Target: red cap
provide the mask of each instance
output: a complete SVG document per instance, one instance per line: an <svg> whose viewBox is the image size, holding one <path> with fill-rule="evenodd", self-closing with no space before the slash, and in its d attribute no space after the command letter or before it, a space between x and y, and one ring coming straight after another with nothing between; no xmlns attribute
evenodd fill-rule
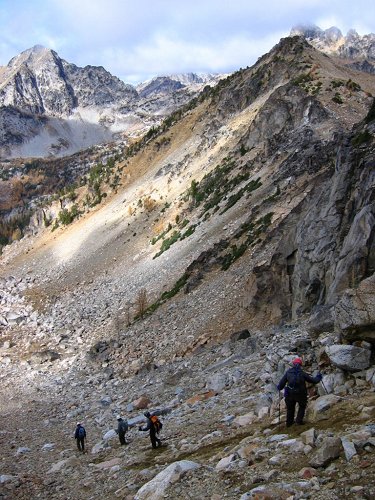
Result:
<svg viewBox="0 0 375 500"><path fill-rule="evenodd" d="M293 360L293 364L295 365L297 364L302 365L302 359L298 357Z"/></svg>

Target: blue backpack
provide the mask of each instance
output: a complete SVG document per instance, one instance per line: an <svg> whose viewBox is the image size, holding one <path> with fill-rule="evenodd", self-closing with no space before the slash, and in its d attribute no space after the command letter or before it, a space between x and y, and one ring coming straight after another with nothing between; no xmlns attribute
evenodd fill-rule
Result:
<svg viewBox="0 0 375 500"><path fill-rule="evenodd" d="M84 438L85 436L85 429L81 426L78 431L78 437L80 438Z"/></svg>
<svg viewBox="0 0 375 500"><path fill-rule="evenodd" d="M300 393L305 391L306 389L305 384L305 380L303 372L299 367L294 367L288 371L287 376L287 380L288 384L286 388L288 392L296 393Z"/></svg>

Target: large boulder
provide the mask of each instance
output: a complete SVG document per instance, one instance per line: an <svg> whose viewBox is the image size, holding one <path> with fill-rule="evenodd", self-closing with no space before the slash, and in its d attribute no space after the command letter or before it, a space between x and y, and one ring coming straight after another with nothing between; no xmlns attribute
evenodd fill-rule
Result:
<svg viewBox="0 0 375 500"><path fill-rule="evenodd" d="M343 450L343 446L340 438L336 437L329 437L324 440L322 444L310 461L310 466L315 468L319 467L323 467L329 464L333 460L339 457L340 454Z"/></svg>
<svg viewBox="0 0 375 500"><path fill-rule="evenodd" d="M208 378L207 383L206 385L207 389L214 391L216 393L221 392L229 383L229 379L228 374L222 373L217 373L212 375Z"/></svg>
<svg viewBox="0 0 375 500"><path fill-rule="evenodd" d="M113 429L111 429L103 435L103 440L106 441L110 441L118 438L117 432Z"/></svg>
<svg viewBox="0 0 375 500"><path fill-rule="evenodd" d="M329 395L322 396L315 400L312 405L312 410L315 420L325 419L325 412L326 412L341 399L340 397L332 394L327 394Z"/></svg>
<svg viewBox="0 0 375 500"><path fill-rule="evenodd" d="M141 487L135 496L135 500L160 500L164 498L167 490L170 485L178 481L187 471L196 469L200 467L198 463L186 460L182 460L171 464L165 469L158 474L150 481Z"/></svg>
<svg viewBox="0 0 375 500"><path fill-rule="evenodd" d="M351 345L336 345L326 346L326 352L332 364L344 370L355 372L365 370L370 366L370 362L371 350Z"/></svg>
<svg viewBox="0 0 375 500"><path fill-rule="evenodd" d="M206 392L201 394L198 394L186 400L186 403L192 405L198 402L204 401L213 397L216 395L216 392L212 390L210 390Z"/></svg>
<svg viewBox="0 0 375 500"><path fill-rule="evenodd" d="M12 325L20 324L21 322L25 320L25 316L22 313L14 311L11 311L6 314L6 320L7 324Z"/></svg>
<svg viewBox="0 0 375 500"><path fill-rule="evenodd" d="M64 459L58 462L53 464L49 470L48 469L47 474L51 474L62 471L62 470L70 468L77 468L78 465L79 467L80 462L78 458L74 456L73 456L66 459Z"/></svg>
<svg viewBox="0 0 375 500"><path fill-rule="evenodd" d="M138 410L141 409L147 409L151 403L151 400L145 395L143 395L136 400L132 402L133 408Z"/></svg>
<svg viewBox="0 0 375 500"><path fill-rule="evenodd" d="M250 412L250 413L243 415L238 416L233 420L233 424L237 427L246 427L253 423L256 419L256 416L254 412Z"/></svg>
<svg viewBox="0 0 375 500"><path fill-rule="evenodd" d="M217 464L215 468L217 469L215 470L221 470L225 469L234 461L238 459L238 455L236 454L232 454L230 455L225 457L220 460Z"/></svg>
<svg viewBox="0 0 375 500"><path fill-rule="evenodd" d="M344 437L341 437L341 440L345 455L347 461L349 462L357 453L354 443L348 439Z"/></svg>
<svg viewBox="0 0 375 500"><path fill-rule="evenodd" d="M347 289L335 307L335 327L341 331L344 338L351 340L358 340L356 339L366 340L375 343L375 273L372 276L362 281L357 289Z"/></svg>
<svg viewBox="0 0 375 500"><path fill-rule="evenodd" d="M102 470L111 469L111 468L116 466L121 465L122 462L121 458L113 458L110 460L106 461L95 464L95 468Z"/></svg>

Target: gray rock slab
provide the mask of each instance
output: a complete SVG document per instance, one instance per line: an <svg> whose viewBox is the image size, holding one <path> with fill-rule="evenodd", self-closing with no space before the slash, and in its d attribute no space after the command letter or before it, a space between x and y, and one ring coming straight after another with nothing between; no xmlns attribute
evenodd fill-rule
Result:
<svg viewBox="0 0 375 500"><path fill-rule="evenodd" d="M160 500L164 498L170 484L177 482L184 473L190 470L197 469L201 465L193 461L183 460L171 464L158 474L150 481L141 487L135 495L135 500Z"/></svg>
<svg viewBox="0 0 375 500"><path fill-rule="evenodd" d="M352 441L351 441L344 437L341 437L341 440L345 455L347 461L349 462L357 453L356 449Z"/></svg>
<svg viewBox="0 0 375 500"><path fill-rule="evenodd" d="M338 396L331 394L327 394L329 395L322 396L315 400L312 406L312 410L315 417L325 412L334 405L342 399Z"/></svg>
<svg viewBox="0 0 375 500"><path fill-rule="evenodd" d="M371 350L349 345L337 345L326 346L326 352L332 364L344 370L352 372L366 370L370 365Z"/></svg>
<svg viewBox="0 0 375 500"><path fill-rule="evenodd" d="M333 460L339 457L340 454L343 450L341 439L337 437L329 437L324 440L322 444L310 461L310 466L315 468L319 467L323 467L329 464Z"/></svg>

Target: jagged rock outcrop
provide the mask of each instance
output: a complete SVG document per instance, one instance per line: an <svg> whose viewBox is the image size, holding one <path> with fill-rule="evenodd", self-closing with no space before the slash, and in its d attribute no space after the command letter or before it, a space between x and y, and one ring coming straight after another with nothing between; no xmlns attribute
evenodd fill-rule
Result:
<svg viewBox="0 0 375 500"><path fill-rule="evenodd" d="M153 94L160 94L160 92L167 94L172 91L176 91L184 87L184 86L181 82L174 80L169 77L158 77L153 79L149 82L142 85L143 86L138 86L139 97L143 98L148 97Z"/></svg>
<svg viewBox="0 0 375 500"><path fill-rule="evenodd" d="M270 265L264 264L253 271L256 277L252 287L258 290L254 298L259 308L263 302L277 303L280 317L284 317L283 311L292 311L293 319L303 313L312 311L317 306L333 306L346 289L360 282L373 272L374 234L374 208L372 147L363 156L351 143L355 134L343 141L336 158L334 157L335 145L325 146L326 159L323 155L314 156L314 147L303 148L304 158L293 172L298 175L298 167L308 163L322 173L322 177L301 204L296 212L291 214L289 222L280 232L282 237ZM358 128L357 135L362 133Z"/></svg>
<svg viewBox="0 0 375 500"><path fill-rule="evenodd" d="M317 26L311 25L304 25L300 26L295 26L291 31L291 35L299 35L304 37L310 43L320 50L331 55L335 55L353 62L348 64L350 67L373 74L375 70L375 34L371 33L366 35L361 36L353 29L349 30L345 37L337 27L332 27L326 30L323 30Z"/></svg>
<svg viewBox="0 0 375 500"><path fill-rule="evenodd" d="M0 88L0 105L5 106L13 106L23 110L38 114L68 118L76 107L84 107L97 105L102 106L115 103L126 103L138 96L137 92L131 85L127 85L101 67L88 66L84 68L80 68L61 59L55 51L39 46L35 46L12 59L6 67L2 77Z"/></svg>
<svg viewBox="0 0 375 500"><path fill-rule="evenodd" d="M351 288L345 291L338 302L335 308L335 324L338 330L342 332L343 337L351 341L360 340L366 340L374 342L375 336L375 276L373 273L372 276L362 281L356 289Z"/></svg>

